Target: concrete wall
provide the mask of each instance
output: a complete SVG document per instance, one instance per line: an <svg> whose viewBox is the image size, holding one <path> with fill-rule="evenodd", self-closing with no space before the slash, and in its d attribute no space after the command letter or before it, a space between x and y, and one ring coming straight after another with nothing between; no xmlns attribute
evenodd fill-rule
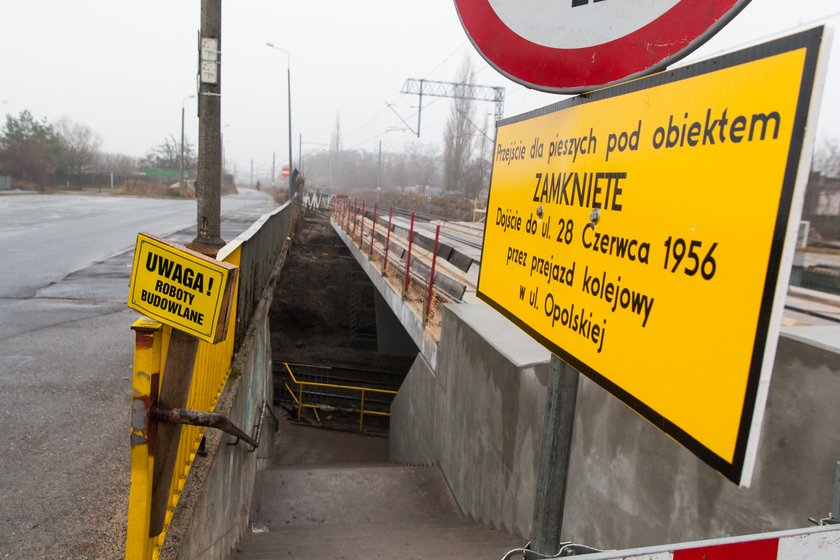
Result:
<svg viewBox="0 0 840 560"><path fill-rule="evenodd" d="M407 357L416 357L419 351L413 340L402 326L391 308L378 290L374 290L374 296L378 353L385 355Z"/></svg>
<svg viewBox="0 0 840 560"><path fill-rule="evenodd" d="M268 283L278 256L295 220L295 208L290 200L283 205L262 216L236 238L225 246L220 254L233 251L237 247L241 247L239 289L237 301L236 333L235 338L237 345L241 344L242 340L251 324L253 314Z"/></svg>
<svg viewBox="0 0 840 560"><path fill-rule="evenodd" d="M739 489L594 383L582 376L579 391L562 538L601 548L627 548L808 526L808 517L826 516L830 510L835 463L840 457L840 422L836 422L840 380L840 329L833 327L786 327L780 339L752 488ZM439 465L464 513L479 521L526 538L530 535L546 389L548 353L486 305L449 305L444 316L436 371L419 356L392 407L390 454L394 463Z"/></svg>
<svg viewBox="0 0 840 560"><path fill-rule="evenodd" d="M743 490L728 482L588 379L580 380L563 537L597 547L624 548L808 526L808 517L825 517L830 510L835 463L840 457L840 422L836 421L840 391L840 330L835 327L788 327L780 338L752 486Z"/></svg>
<svg viewBox="0 0 840 560"><path fill-rule="evenodd" d="M262 428L259 447L255 452L244 442L229 446L235 439L219 431L210 429L205 431L207 456L197 456L186 482L160 555L161 560L173 559L194 560L225 560L247 529L256 473L271 464L276 424L268 410L263 411L263 402L271 408L273 395L272 358L270 330L268 314L276 282L285 261L289 246L286 240L294 221L294 207L289 203L263 216L251 227L225 246L218 254L219 259L241 246L240 285L238 301L235 357L230 376L214 411L225 415L242 430L254 436L262 414Z"/></svg>
<svg viewBox="0 0 840 560"><path fill-rule="evenodd" d="M436 372L420 356L412 368L392 408L390 457L393 462L413 464L438 463L462 511L475 520L525 538L530 532L548 369L548 352L503 317L485 305L448 305L445 309Z"/></svg>
<svg viewBox="0 0 840 560"><path fill-rule="evenodd" d="M389 461L405 465L422 466L437 464L439 455L437 444L439 403L437 377L434 370L420 353L415 360L404 381L398 394L392 402L390 410Z"/></svg>

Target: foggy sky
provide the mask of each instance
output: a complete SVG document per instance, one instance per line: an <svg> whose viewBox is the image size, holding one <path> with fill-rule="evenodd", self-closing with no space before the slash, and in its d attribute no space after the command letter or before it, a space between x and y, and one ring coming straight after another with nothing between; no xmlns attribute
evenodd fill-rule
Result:
<svg viewBox="0 0 840 560"><path fill-rule="evenodd" d="M227 165L247 177L251 160L260 175L270 170L272 153L276 151L278 166L287 159L286 56L264 45L269 41L290 52L292 91L294 157L302 133L304 153L326 148L338 115L344 147L375 151L382 140L383 150L396 150L409 141L440 148L450 101L425 97L420 139L405 128L417 128L416 97L398 93L406 78L454 81L465 55L472 59L478 84L506 87L506 117L559 101L559 96L531 91L499 75L476 53L461 26L451 0L426 0L422 2L313 0L302 2L244 0L223 2L222 62L222 122ZM131 2L123 0L2 0L0 7L0 116L28 109L37 117L54 121L65 116L90 127L103 137L102 151L141 156L169 135L179 136L182 101L187 109L186 135L197 140L196 99L183 99L195 93L200 2L181 0ZM703 58L806 25L825 23L832 30L840 21L840 4L835 0L754 0L723 30L688 59ZM827 139L840 141L840 56L836 43L829 54L831 58L817 133L817 144ZM481 102L476 119L480 124L494 106ZM391 103L405 123L385 103Z"/></svg>

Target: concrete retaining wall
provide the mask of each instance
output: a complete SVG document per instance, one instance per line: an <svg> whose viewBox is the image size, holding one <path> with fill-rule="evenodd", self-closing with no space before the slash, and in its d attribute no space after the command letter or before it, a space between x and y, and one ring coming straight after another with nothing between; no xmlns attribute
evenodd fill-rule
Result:
<svg viewBox="0 0 840 560"><path fill-rule="evenodd" d="M737 488L586 377L580 382L562 538L602 548L627 548L808 526L808 517L826 516L830 510L835 462L840 459L840 424L836 421L837 398L840 393L840 336L836 327L788 327L780 339L752 488ZM422 357L417 359L392 407L390 460L409 464L439 464L463 512L476 520L526 538L530 535L547 380L549 353L485 305L449 305L445 311L436 373Z"/></svg>
<svg viewBox="0 0 840 560"><path fill-rule="evenodd" d="M840 381L839 329L832 327L789 327L780 338L753 481L750 489L740 489L720 476L588 379L580 380L563 537L597 547L624 548L803 527L809 525L807 517L826 517L831 505L835 462L840 459L840 424L836 421ZM820 337L835 340L835 347L819 342Z"/></svg>
<svg viewBox="0 0 840 560"><path fill-rule="evenodd" d="M399 395L392 405L390 457L393 462L413 464L438 463L463 512L477 521L525 538L530 530L548 370L548 352L504 318L485 305L448 305L445 309L436 372L419 356L411 370Z"/></svg>
<svg viewBox="0 0 840 560"><path fill-rule="evenodd" d="M389 447L389 461L405 465L422 466L437 464L439 455L437 444L439 403L437 377L434 371L422 354L418 354L401 387L400 391L391 404Z"/></svg>
<svg viewBox="0 0 840 560"><path fill-rule="evenodd" d="M183 534L174 540L174 534L168 535L161 558L176 558L186 560L224 560L246 531L257 471L270 465L276 424L266 412L258 451L249 453L250 446L242 442L234 446L232 437L215 430L206 431L208 456L197 461L184 489L197 494L194 499L184 495L181 500L192 510L178 512L183 529ZM255 325L245 341L217 410L225 414L238 426L251 433L258 421L263 401L271 402L272 391L270 331L267 314L262 313L254 318Z"/></svg>

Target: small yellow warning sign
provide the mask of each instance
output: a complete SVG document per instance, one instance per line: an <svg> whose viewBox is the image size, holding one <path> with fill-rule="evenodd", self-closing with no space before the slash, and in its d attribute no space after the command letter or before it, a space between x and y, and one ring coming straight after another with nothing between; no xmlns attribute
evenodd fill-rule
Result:
<svg viewBox="0 0 840 560"><path fill-rule="evenodd" d="M152 318L209 342L219 342L224 338L238 267L218 261L151 234L140 233L137 238L129 290L128 306Z"/></svg>

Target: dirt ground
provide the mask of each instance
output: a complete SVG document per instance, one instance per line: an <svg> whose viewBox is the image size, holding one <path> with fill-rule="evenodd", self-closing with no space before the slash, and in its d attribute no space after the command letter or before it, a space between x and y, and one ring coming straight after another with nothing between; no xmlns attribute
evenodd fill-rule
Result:
<svg viewBox="0 0 840 560"><path fill-rule="evenodd" d="M352 340L350 333L350 309L351 289L362 289L373 290L372 284L359 288L359 283L364 284L366 278L349 251L330 225L328 215L308 210L296 229L290 253L278 283L270 312L273 352L284 361L314 364L363 364L367 367L387 369L408 368L406 359L379 355L375 343Z"/></svg>

